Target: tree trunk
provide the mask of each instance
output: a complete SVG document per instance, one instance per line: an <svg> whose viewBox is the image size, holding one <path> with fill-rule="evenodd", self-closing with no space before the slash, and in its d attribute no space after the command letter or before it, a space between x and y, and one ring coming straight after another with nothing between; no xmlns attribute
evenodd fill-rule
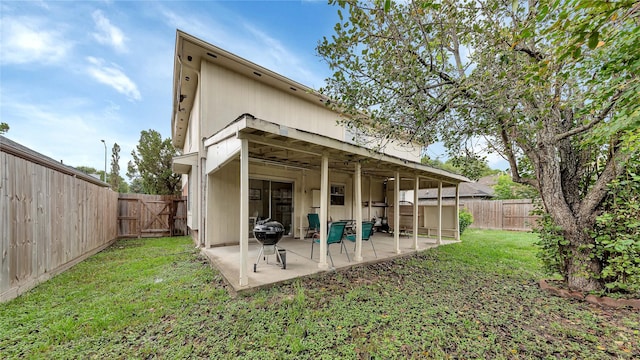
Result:
<svg viewBox="0 0 640 360"><path fill-rule="evenodd" d="M584 291L585 292L602 290L603 286L601 281L597 276L601 274L602 269L600 261L592 254L592 250L584 246L594 242L593 240L585 230L582 230L577 233L572 234L569 232L565 232L565 236L570 243L569 248L569 256L566 261L566 276L567 286L572 290Z"/></svg>
<svg viewBox="0 0 640 360"><path fill-rule="evenodd" d="M565 248L568 252L568 257L564 259L563 274L569 288L581 291L592 291L601 290L603 286L599 279L602 269L599 260L593 256L592 249L586 246L596 243L587 231L594 228L596 218L592 216L581 218L580 211L581 205L584 200L580 197L578 188L580 183L573 178L577 176L578 159L574 156L569 144L562 144L554 143L554 122L550 121L538 134L538 142L534 153L527 154L533 163L536 170L539 190L545 209L550 215L554 223L562 229L562 235L568 243ZM563 250L559 247L557 251Z"/></svg>

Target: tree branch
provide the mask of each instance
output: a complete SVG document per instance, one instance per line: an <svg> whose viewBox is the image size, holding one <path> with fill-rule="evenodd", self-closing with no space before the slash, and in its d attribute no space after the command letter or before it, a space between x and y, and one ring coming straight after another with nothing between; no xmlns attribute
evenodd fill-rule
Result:
<svg viewBox="0 0 640 360"><path fill-rule="evenodd" d="M578 212L580 219L592 221L598 214L595 212L608 193L608 184L620 175L625 168L624 166L620 166L620 164L625 162L629 159L630 155L626 152L619 149L615 149L612 155L609 159L603 171L589 192L588 192L583 200Z"/></svg>
<svg viewBox="0 0 640 360"><path fill-rule="evenodd" d="M515 51L517 52L521 52L526 54L530 57L537 61L541 61L545 58L544 54L538 51L524 47L525 46L519 46L516 42L515 44L511 44L505 39L503 39L506 45L507 45Z"/></svg>
<svg viewBox="0 0 640 360"><path fill-rule="evenodd" d="M596 125L604 120L609 114L613 108L620 96L622 92L618 91L613 97L609 105L596 117L588 123L565 132L555 136L555 140L559 141L583 132L587 131Z"/></svg>
<svg viewBox="0 0 640 360"><path fill-rule="evenodd" d="M523 178L520 176L516 157L512 147L503 121L499 119L500 135L501 139L505 147L505 151L510 167L512 179L515 183L527 184L532 186L538 189L538 184L532 179L527 178Z"/></svg>

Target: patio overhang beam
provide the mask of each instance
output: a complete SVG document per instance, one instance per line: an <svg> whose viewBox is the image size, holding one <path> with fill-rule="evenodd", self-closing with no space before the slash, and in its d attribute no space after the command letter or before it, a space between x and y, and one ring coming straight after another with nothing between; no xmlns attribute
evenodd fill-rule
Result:
<svg viewBox="0 0 640 360"><path fill-rule="evenodd" d="M363 173L377 172L376 168L367 167L366 164L373 161L384 163L384 174L392 174L396 171L406 174L426 176L437 181L454 184L470 180L463 176L449 173L443 170L428 167L424 165L381 153L374 152L369 149L324 136L280 125L256 118L250 115L244 115L243 118L246 122L246 127L239 132L248 133L261 139L263 135L269 138L268 142L275 140L286 142L286 146L306 151L310 148L316 149L310 152L317 154L329 154L332 159L339 159L343 161L361 161L363 165ZM260 135L252 134L253 131L264 132ZM345 170L352 170L348 167L345 166Z"/></svg>

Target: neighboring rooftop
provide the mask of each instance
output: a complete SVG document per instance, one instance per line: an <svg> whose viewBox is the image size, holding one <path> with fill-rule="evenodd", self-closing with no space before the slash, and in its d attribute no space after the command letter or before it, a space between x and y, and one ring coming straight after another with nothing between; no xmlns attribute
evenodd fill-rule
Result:
<svg viewBox="0 0 640 360"><path fill-rule="evenodd" d="M486 199L493 198L495 195L493 188L484 184L477 182L462 182L459 187L459 198L475 198ZM418 198L421 200L433 200L437 199L438 193L438 188L432 188L430 189L421 189L418 193ZM442 198L455 198L455 187L445 187L442 191Z"/></svg>

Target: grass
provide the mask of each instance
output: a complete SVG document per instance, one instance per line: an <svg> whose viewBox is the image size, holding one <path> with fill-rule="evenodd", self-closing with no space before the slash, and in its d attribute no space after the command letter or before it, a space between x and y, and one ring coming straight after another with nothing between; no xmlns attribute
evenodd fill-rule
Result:
<svg viewBox="0 0 640 360"><path fill-rule="evenodd" d="M536 237L532 234L468 229L461 243L424 251L416 255L387 262L319 275L237 297L231 296L217 271L212 270L187 238L124 240L16 299L0 306L0 358L239 358L281 359L285 358L489 358L493 359L564 358L597 359L615 358L628 359L640 357L640 313L629 310L603 309L581 302L548 296L537 287L536 281L543 276L533 243Z"/></svg>

